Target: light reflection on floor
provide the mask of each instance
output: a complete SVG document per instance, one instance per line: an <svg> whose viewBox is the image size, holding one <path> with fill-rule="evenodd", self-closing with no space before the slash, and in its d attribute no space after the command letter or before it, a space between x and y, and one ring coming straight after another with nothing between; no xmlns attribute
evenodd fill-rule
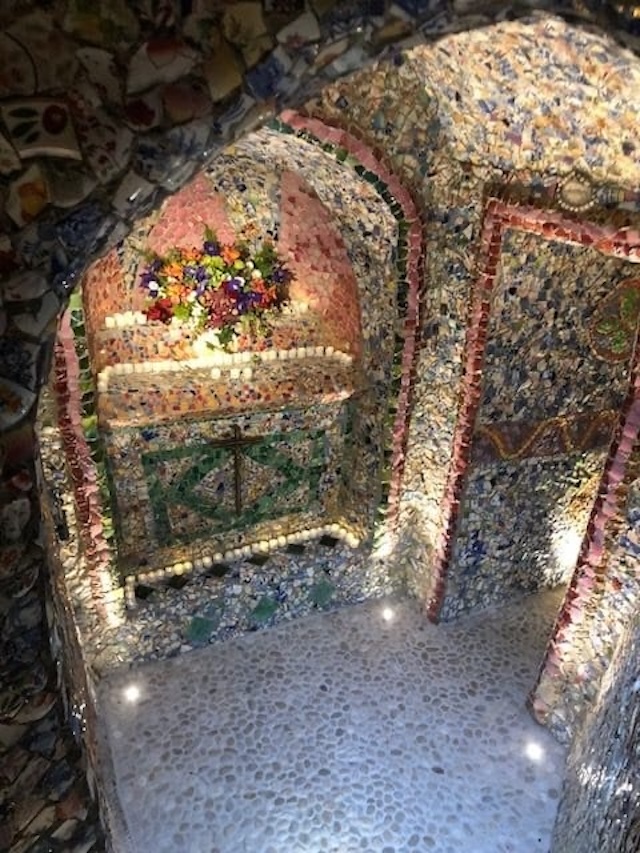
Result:
<svg viewBox="0 0 640 853"><path fill-rule="evenodd" d="M533 682L562 596L547 591L497 611L486 611L447 625L431 626L413 601L381 601L314 616L111 677L100 688L101 717L106 727L119 802L131 839L118 839L118 853L278 853L432 851L439 853L528 853L547 851L563 773L564 749L529 717L523 702Z"/></svg>

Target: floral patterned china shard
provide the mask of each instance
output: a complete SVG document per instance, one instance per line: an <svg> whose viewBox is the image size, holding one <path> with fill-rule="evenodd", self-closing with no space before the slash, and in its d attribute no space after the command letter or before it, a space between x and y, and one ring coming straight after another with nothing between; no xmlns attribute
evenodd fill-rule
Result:
<svg viewBox="0 0 640 853"><path fill-rule="evenodd" d="M74 159L82 159L67 104L63 100L41 99L28 99L1 106L2 116L9 131L13 144L22 158L41 156L60 157Z"/></svg>

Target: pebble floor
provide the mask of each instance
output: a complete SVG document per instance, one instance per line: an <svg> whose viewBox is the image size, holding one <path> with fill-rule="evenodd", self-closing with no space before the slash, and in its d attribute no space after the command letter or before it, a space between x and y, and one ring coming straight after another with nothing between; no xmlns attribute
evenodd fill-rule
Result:
<svg viewBox="0 0 640 853"><path fill-rule="evenodd" d="M436 851L440 853L531 853L548 850L564 770L565 750L531 719L523 703L534 680L561 598L556 591L540 593L498 610L485 611L439 627L429 624L414 601L385 599L303 619L113 676L101 683L99 697L113 777L126 833L117 843L118 853L311 853L318 851L385 853Z"/></svg>

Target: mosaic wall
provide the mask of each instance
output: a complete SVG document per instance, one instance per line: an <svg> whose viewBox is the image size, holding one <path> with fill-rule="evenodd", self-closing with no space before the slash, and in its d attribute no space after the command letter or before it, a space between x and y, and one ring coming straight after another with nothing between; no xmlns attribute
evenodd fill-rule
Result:
<svg viewBox="0 0 640 853"><path fill-rule="evenodd" d="M350 418L346 408L311 405L304 409L266 414L254 413L231 419L223 418L106 431L105 443L116 508L119 566L125 573L161 569L177 561L202 559L206 554L225 553L250 541L257 542L340 521L343 505L349 502L342 490L348 469L344 455Z"/></svg>
<svg viewBox="0 0 640 853"><path fill-rule="evenodd" d="M574 568L617 419L629 387L629 371L640 315L640 292L633 276L638 267L578 246L548 241L534 234L508 230L504 233L493 292L482 366L481 395L471 442L470 459L449 575L449 586L441 614L448 619L482 599L486 604L512 595L514 590L528 590L560 584Z"/></svg>
<svg viewBox="0 0 640 853"><path fill-rule="evenodd" d="M512 168L530 168L527 181L547 204L576 165L603 182L615 175L622 186L596 186L597 206L608 212L638 210L639 158L633 129L637 63L613 38L542 15L532 21L504 21L491 30L492 11L463 17L467 5L411 2L374 4L313 2L303 12L299 4L229 3L210 12L200 4L149 3L51 3L44 12L29 0L8 0L2 7L0 170L4 204L0 257L3 280L0 325L2 336L0 425L3 458L28 460L36 399L49 370L56 319L70 291L90 263L123 241L134 222L152 211L235 138L260 125L284 105L298 105L324 90L307 111L343 128L375 154L379 174L395 173L411 191L410 246L424 234L427 256L412 255L424 281L422 349L414 375L426 380L403 385L396 423L401 423L411 399L415 416L407 434L398 429L393 470L405 472L402 494L395 494L401 520L399 558L412 569L412 589L428 601L445 593L429 566L444 520L441 497L446 492L455 437L458 381L464 370L464 343L475 254L481 235L483 186L489 181L506 181ZM601 599L589 580L566 605L574 629L557 635L561 660L573 670L590 660L594 640L575 629L576 617L590 610L594 637L617 618L613 597ZM105 622L114 588L85 575L80 560L67 567L75 595L84 595L86 618ZM589 671L570 695L571 711L563 707L557 730L566 729L593 690ZM625 435L616 437L605 466L610 485L626 463ZM335 81L381 53L389 60L348 81ZM126 659L125 642L118 637L104 656L111 664ZM603 513L588 523L603 532L605 511L615 519L618 504L603 502ZM608 542L592 547L585 558L590 572ZM181 639L162 636L162 649L178 650ZM380 589L379 579L368 576L359 589ZM422 39L442 39L429 48L411 51ZM635 430L634 410L628 408L624 429ZM95 629L94 642L104 649L104 630ZM341 558L330 562L335 573L349 563ZM614 565L595 577L617 578ZM309 174L301 177L325 201ZM250 569L256 596L262 580ZM153 641L136 637L154 655ZM459 74L460 64L480 73ZM614 333L612 350L625 344ZM277 585L269 587L279 608ZM338 211L342 226L351 217ZM20 521L17 507L7 517ZM498 17L514 14L500 7ZM503 74L514 84L504 88Z"/></svg>
<svg viewBox="0 0 640 853"><path fill-rule="evenodd" d="M637 776L638 746L640 739L640 722L637 705L638 689L638 639L640 628L637 612L632 618L620 642L600 693L569 753L564 789L558 813L553 840L553 850L570 850L574 853L590 853L596 849L605 853L635 853L640 847L640 795ZM638 533L636 508L632 535L637 549Z"/></svg>

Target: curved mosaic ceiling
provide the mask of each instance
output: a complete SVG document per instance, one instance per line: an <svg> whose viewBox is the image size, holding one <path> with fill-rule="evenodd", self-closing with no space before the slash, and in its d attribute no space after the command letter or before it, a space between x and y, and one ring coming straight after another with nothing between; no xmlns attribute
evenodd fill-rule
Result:
<svg viewBox="0 0 640 853"><path fill-rule="evenodd" d="M434 152L440 163L447 157L505 171L529 170L539 173L561 174L579 168L595 178L630 186L640 186L640 148L637 143L637 93L640 88L640 64L636 55L620 46L612 36L540 13L527 18L446 36L434 43L420 45L405 52L393 66L382 64L330 85L314 102L314 107L344 123L364 126L384 149L388 140L415 126L418 114L425 113L420 124L435 123L447 154ZM422 97L416 97L416 81L422 84ZM418 160L423 155L419 147L413 151Z"/></svg>

